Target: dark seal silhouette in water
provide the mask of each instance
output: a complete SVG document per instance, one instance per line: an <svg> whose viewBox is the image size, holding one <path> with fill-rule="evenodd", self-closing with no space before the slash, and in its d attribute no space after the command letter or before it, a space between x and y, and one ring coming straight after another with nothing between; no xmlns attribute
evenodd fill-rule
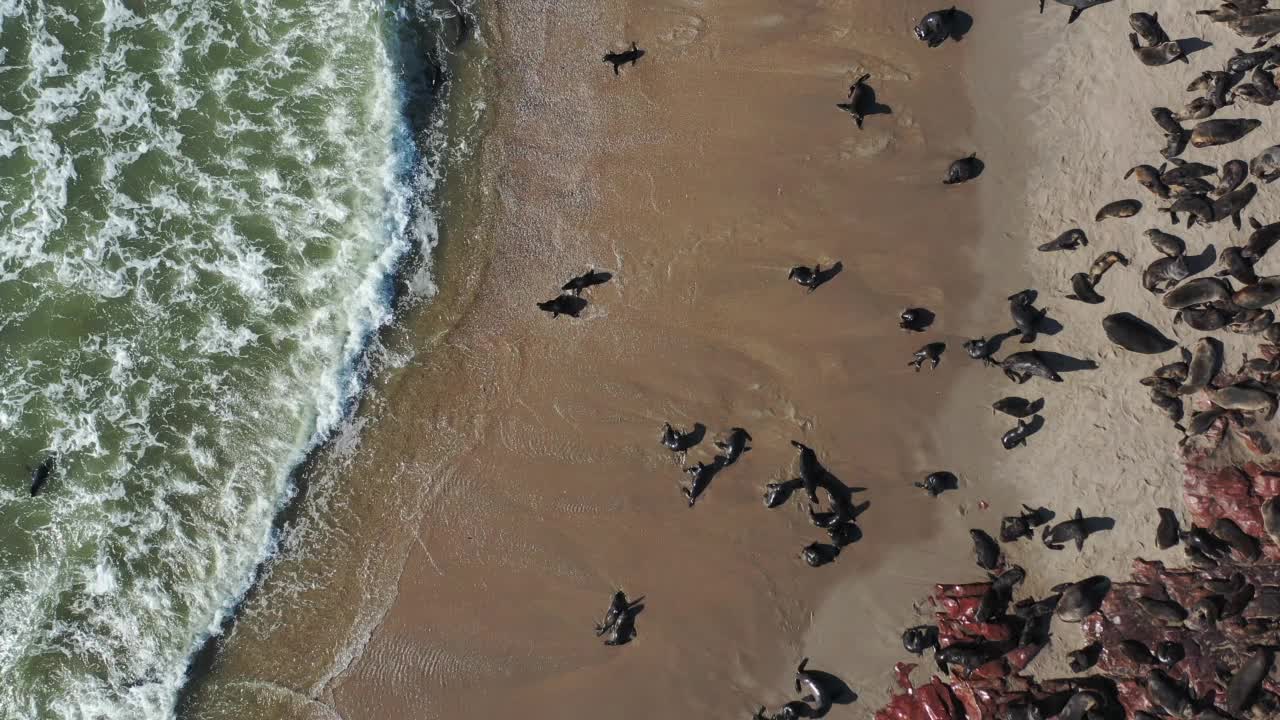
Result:
<svg viewBox="0 0 1280 720"><path fill-rule="evenodd" d="M865 74L860 77L850 86L848 99L847 103L837 103L837 107L849 113L853 118L857 127L861 130L866 115L871 109L867 107L871 101L871 91L866 81L870 79L871 74Z"/></svg>
<svg viewBox="0 0 1280 720"><path fill-rule="evenodd" d="M536 303L539 309L550 314L555 318L561 315L577 318L587 305L586 301L576 295L560 295L550 301Z"/></svg>
<svg viewBox="0 0 1280 720"><path fill-rule="evenodd" d="M967 157L959 159L950 164L943 183L947 185L958 184L974 179L980 175L983 169L983 165L974 153Z"/></svg>
<svg viewBox="0 0 1280 720"><path fill-rule="evenodd" d="M620 74L619 67L629 63L634 67L638 60L646 54L645 50L639 49L636 42L632 42L631 46L628 50L621 52L608 52L603 57L603 61L612 65L613 71L616 76Z"/></svg>
<svg viewBox="0 0 1280 720"><path fill-rule="evenodd" d="M916 37L927 44L931 48L938 47L951 36L953 25L956 15L956 10L954 6L947 10L936 11L928 13L916 26L914 30Z"/></svg>
<svg viewBox="0 0 1280 720"><path fill-rule="evenodd" d="M30 482L30 497L36 497L42 491L52 477L57 465L57 454L50 454L43 459L39 466L32 471Z"/></svg>
<svg viewBox="0 0 1280 720"><path fill-rule="evenodd" d="M1144 354L1159 354L1176 347L1176 343L1166 337L1151 325L1129 313L1118 313L1106 316L1102 322L1104 332L1113 343L1129 351Z"/></svg>

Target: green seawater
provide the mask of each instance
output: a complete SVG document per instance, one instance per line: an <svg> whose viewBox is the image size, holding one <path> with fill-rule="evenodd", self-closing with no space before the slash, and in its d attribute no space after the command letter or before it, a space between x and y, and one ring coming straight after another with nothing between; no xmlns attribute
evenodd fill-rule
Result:
<svg viewBox="0 0 1280 720"><path fill-rule="evenodd" d="M188 659L242 595L272 544L272 520L289 493L288 472L343 417L359 387L362 352L372 332L390 320L390 276L413 247L421 184L394 30L405 9L369 1L0 0L0 718L171 718ZM32 498L30 470L52 455L56 467L41 494Z"/></svg>

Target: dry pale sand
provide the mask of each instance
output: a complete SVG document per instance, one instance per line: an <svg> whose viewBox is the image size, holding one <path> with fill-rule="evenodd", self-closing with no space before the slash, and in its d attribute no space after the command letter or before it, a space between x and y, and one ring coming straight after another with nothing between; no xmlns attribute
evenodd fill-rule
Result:
<svg viewBox="0 0 1280 720"><path fill-rule="evenodd" d="M1129 310L1172 332L1171 315L1140 288L1140 268L1156 256L1140 232L1167 223L1143 189L1120 178L1131 164L1157 161L1161 140L1148 108L1183 101L1182 87L1198 69L1220 65L1235 43L1172 0L1102 5L1068 28L1065 8L994 0L959 3L976 21L964 41L929 50L909 36L927 4L884 0L786 4L747 0L708 6L689 2L501 2L483 24L500 90L492 94L478 163L464 173L442 261L442 299L410 325L409 360L374 390L357 426L316 469L298 526L189 706L191 717L232 717L252 706L260 717L732 717L789 699L790 672L800 656L846 680L862 698L830 717L865 716L888 695L892 663L905 658L898 636L935 580L977 580L967 528L998 529L999 517L1024 503L1115 518L1116 529L1091 539L1082 554L1023 543L1009 554L1030 571L1029 591L1097 572L1122 576L1135 555L1153 556L1154 506L1178 506L1177 434L1149 403L1137 379L1168 358L1137 357L1109 347L1099 322L1110 311ZM796 500L770 512L760 505L762 484L791 475L790 439L804 439L871 507L859 520L866 537L826 569L807 569L795 554L818 534ZM1009 329L1006 295L1033 286L1062 328L1035 347L1097 362L1100 369L1019 387L962 356L962 339ZM750 429L755 448L718 478L694 510L683 507L678 465L655 441L661 421ZM1213 41L1186 66L1143 68L1127 49L1127 12L1158 9L1170 33ZM616 273L578 321L540 317L532 306L589 265ZM615 586L646 598L634 644L606 649L587 634ZM990 412L990 401L1011 392L1046 398L1045 427L1026 447L1005 454L997 439L1013 423ZM1135 261L1106 275L1099 307L1066 300L1068 277L1111 248ZM870 117L862 133L832 106L863 70L892 113ZM810 297L784 279L791 264L843 260L844 273ZM615 79L597 59L603 48L636 38L650 54ZM988 171L972 184L947 188L938 183L949 160L978 151ZM925 336L902 335L893 319L908 304L937 310L939 323ZM961 475L961 490L931 501L909 483L938 468ZM1075 254L1036 254L1033 247L1076 225L1093 241ZM951 345L940 369L915 375L904 363L928 339ZM1267 126L1240 143L1186 157L1219 162L1272 145ZM1093 223L1097 207L1125 196L1148 204L1138 218ZM1180 233L1196 251L1246 237L1220 225ZM1061 628L1036 671L1058 674L1061 654L1079 645L1070 628ZM1273 219L1275 196L1265 188L1249 213ZM1234 352L1257 343L1220 334Z"/></svg>

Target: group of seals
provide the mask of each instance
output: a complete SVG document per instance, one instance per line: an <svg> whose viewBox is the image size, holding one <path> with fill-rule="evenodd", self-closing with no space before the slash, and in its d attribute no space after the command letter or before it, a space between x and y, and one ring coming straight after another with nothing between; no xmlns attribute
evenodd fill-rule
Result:
<svg viewBox="0 0 1280 720"><path fill-rule="evenodd" d="M588 305L587 301L581 297L583 291L597 285L605 283L612 279L612 273L590 269L586 273L573 277L561 286L561 294L550 300L536 303L538 309L551 314L554 319L562 315L577 318Z"/></svg>

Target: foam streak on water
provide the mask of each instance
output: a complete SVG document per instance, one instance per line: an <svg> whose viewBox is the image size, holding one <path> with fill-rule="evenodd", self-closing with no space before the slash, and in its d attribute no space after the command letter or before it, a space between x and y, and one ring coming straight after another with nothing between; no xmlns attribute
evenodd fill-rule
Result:
<svg viewBox="0 0 1280 720"><path fill-rule="evenodd" d="M245 589L255 566L269 549L272 517L288 494L287 474L308 447L341 420L360 381L354 369L370 332L389 320L388 277L410 247L414 153L401 106L405 99L387 45L390 9L373 0L0 0L0 718L170 718L188 657ZM27 470L52 451L62 458L42 496L29 497Z"/></svg>

